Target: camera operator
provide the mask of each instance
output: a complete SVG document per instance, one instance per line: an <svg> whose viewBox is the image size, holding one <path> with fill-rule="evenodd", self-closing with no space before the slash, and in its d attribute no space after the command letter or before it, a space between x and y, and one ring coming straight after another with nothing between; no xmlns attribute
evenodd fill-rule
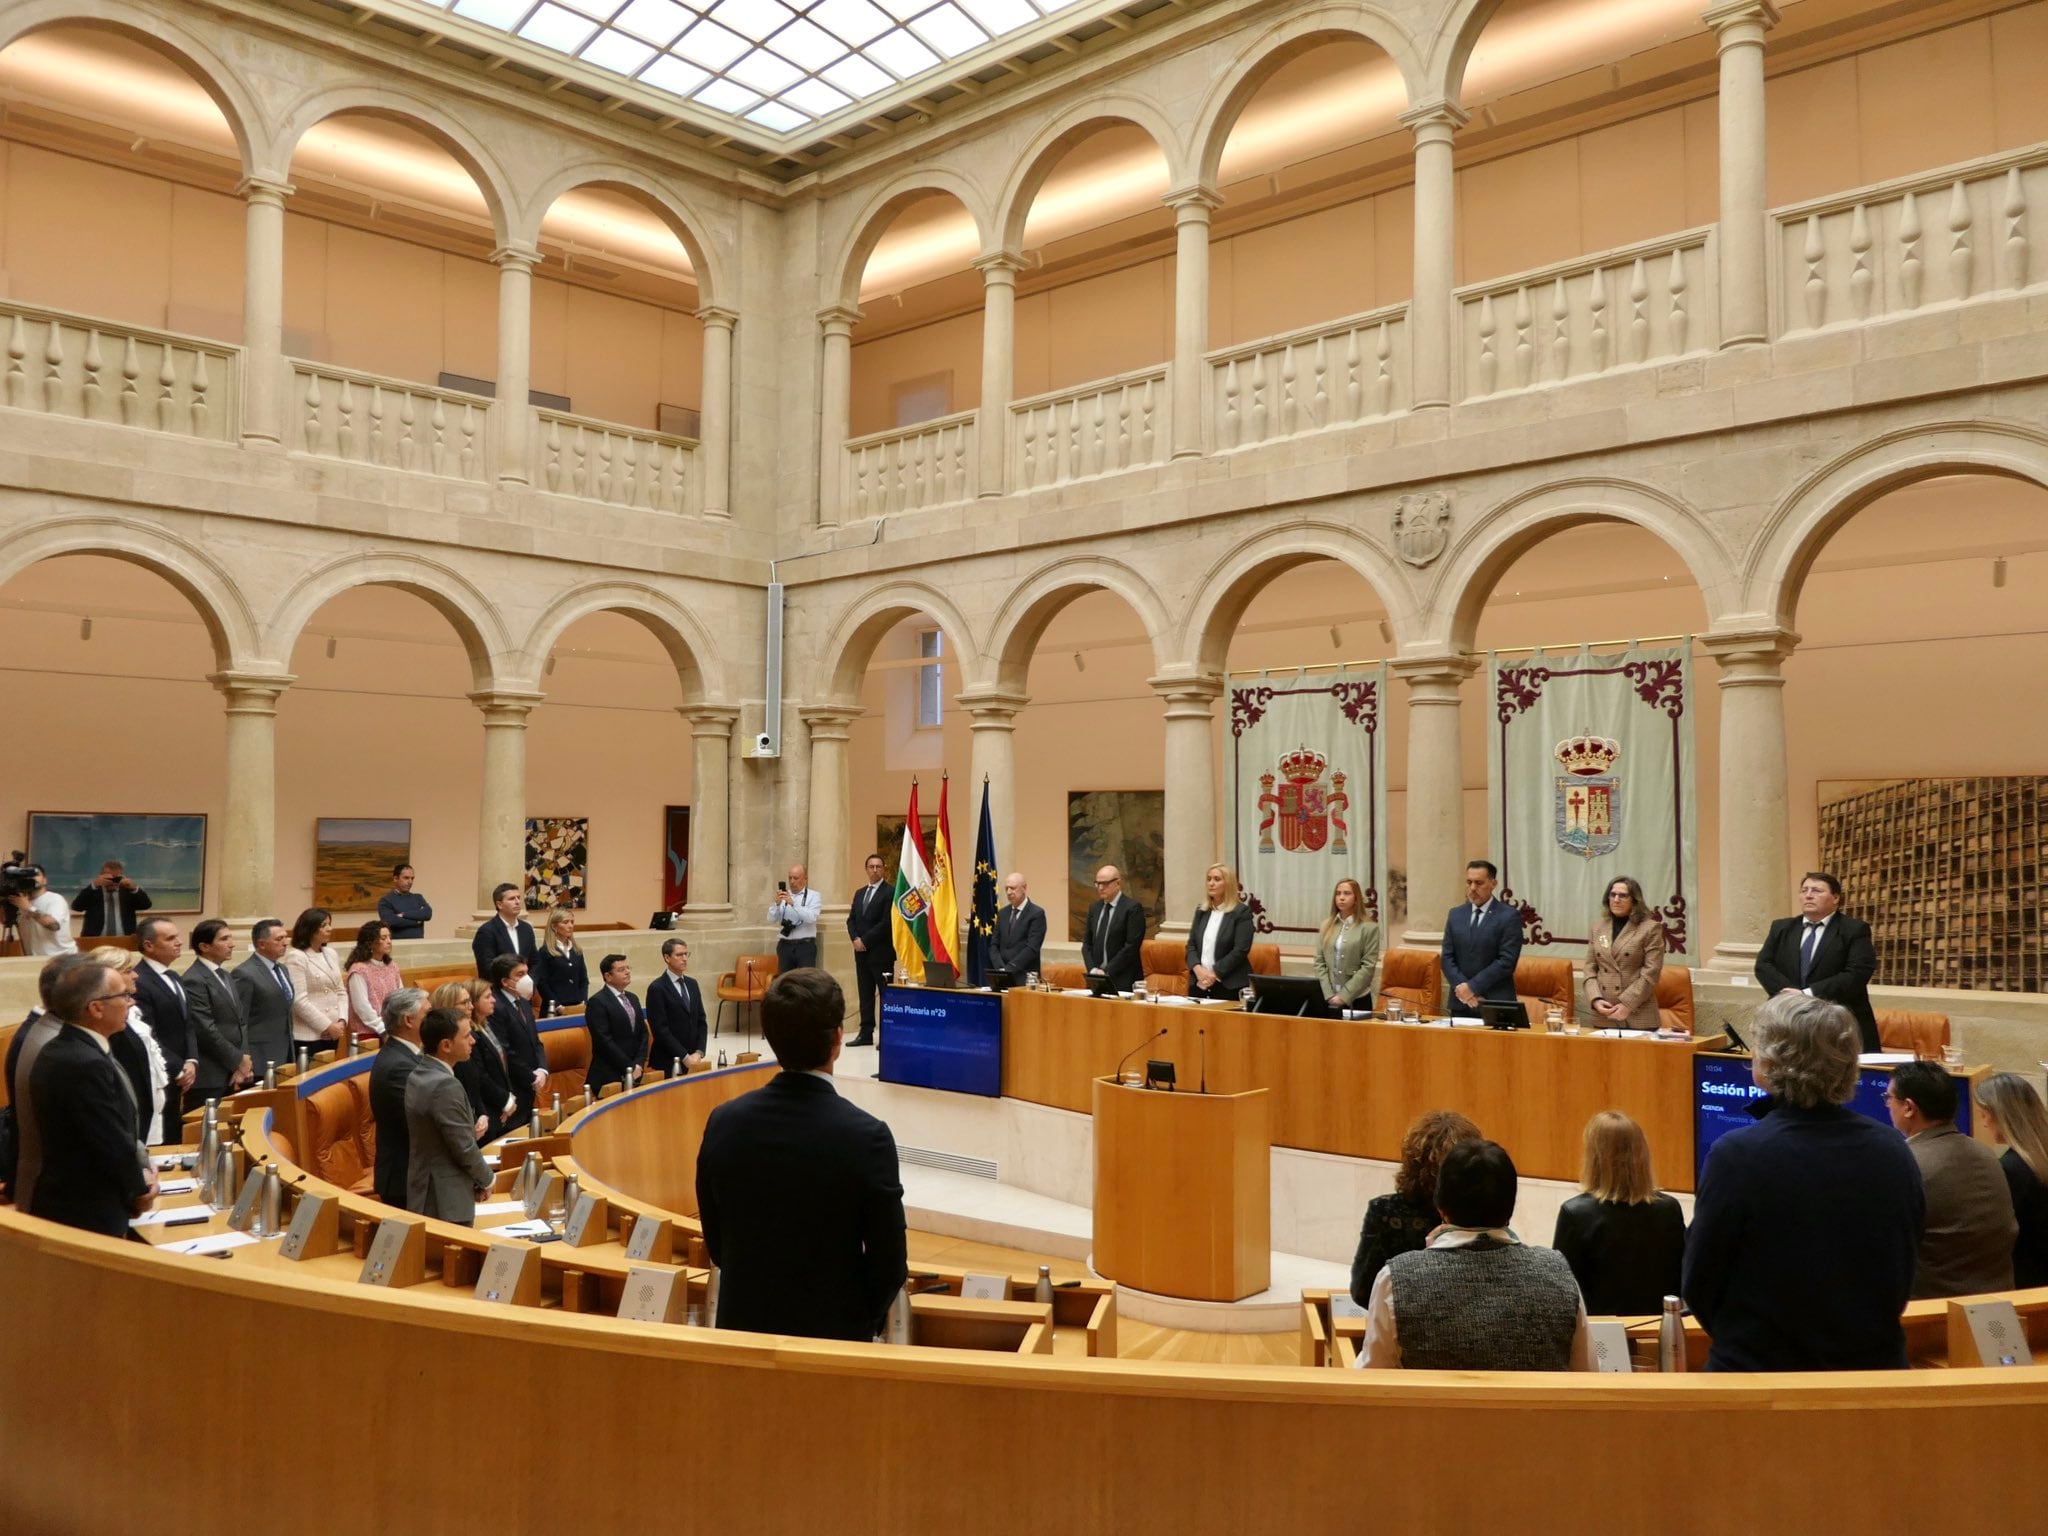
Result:
<svg viewBox="0 0 2048 1536"><path fill-rule="evenodd" d="M63 897L50 891L44 870L35 864L23 864L0 871L0 890L4 890L25 955L43 957L78 953L70 928L70 909Z"/></svg>
<svg viewBox="0 0 2048 1536"><path fill-rule="evenodd" d="M71 903L71 911L83 914L80 937L127 936L138 934L138 916L152 906L151 896L126 875L124 862L118 860L107 860L93 881L78 893Z"/></svg>

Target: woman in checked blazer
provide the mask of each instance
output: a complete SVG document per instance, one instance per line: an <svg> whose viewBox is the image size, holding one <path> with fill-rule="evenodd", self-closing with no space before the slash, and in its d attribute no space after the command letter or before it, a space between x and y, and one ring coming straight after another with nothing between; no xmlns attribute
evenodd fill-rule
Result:
<svg viewBox="0 0 2048 1536"><path fill-rule="evenodd" d="M1596 1027L1656 1030L1661 1023L1655 995L1665 955L1665 937L1662 924L1645 902L1640 884L1631 876L1618 876L1609 883L1602 913L1596 918L1585 964L1584 993Z"/></svg>

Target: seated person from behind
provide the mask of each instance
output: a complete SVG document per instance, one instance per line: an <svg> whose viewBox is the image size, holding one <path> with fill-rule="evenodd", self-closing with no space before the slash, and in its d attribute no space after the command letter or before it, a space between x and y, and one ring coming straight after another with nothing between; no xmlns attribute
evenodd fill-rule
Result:
<svg viewBox="0 0 2048 1536"><path fill-rule="evenodd" d="M1435 1196L1442 1225L1430 1234L1427 1248L1394 1256L1373 1285L1359 1368L1557 1371L1595 1369L1583 1302L1566 1259L1552 1250L1524 1245L1509 1228L1518 1192L1517 1172L1506 1150L1489 1140L1461 1141L1445 1154Z"/></svg>
<svg viewBox="0 0 2048 1536"><path fill-rule="evenodd" d="M1598 1315L1656 1315L1666 1295L1678 1295L1684 1251L1684 1217L1678 1201L1655 1188L1650 1150L1642 1129L1624 1113L1606 1110L1590 1118L1584 1133L1581 1193L1565 1202L1558 1215L1552 1246L1567 1258L1590 1313Z"/></svg>
<svg viewBox="0 0 2048 1536"><path fill-rule="evenodd" d="M1350 1295L1361 1308L1369 1303L1372 1285L1387 1262L1398 1253L1422 1250L1430 1233L1441 1223L1435 1206L1435 1190L1444 1155L1456 1144L1481 1137L1478 1127L1461 1113L1436 1109L1419 1116L1405 1132L1394 1193L1372 1197L1366 1208L1359 1242L1351 1272Z"/></svg>
<svg viewBox="0 0 2048 1536"><path fill-rule="evenodd" d="M2010 1190L1995 1149L1960 1132L1954 1123L1960 1100L1952 1077L1936 1063L1915 1060L1896 1068L1885 1096L1892 1123L1903 1133L1920 1171L1925 1195L1925 1224L1918 1248L1912 1295L1915 1299L1959 1296L2009 1289L2013 1286L2013 1252L2018 1230Z"/></svg>

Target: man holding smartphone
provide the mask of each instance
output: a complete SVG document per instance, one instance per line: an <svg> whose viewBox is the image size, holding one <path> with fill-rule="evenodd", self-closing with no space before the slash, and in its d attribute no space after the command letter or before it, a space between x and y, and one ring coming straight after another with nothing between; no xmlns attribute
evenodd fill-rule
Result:
<svg viewBox="0 0 2048 1536"><path fill-rule="evenodd" d="M821 897L808 887L806 867L800 863L791 866L787 882L778 882L776 895L768 912L768 921L778 926L781 936L777 946L778 971L784 975L794 969L817 966L819 962L818 924L821 910Z"/></svg>

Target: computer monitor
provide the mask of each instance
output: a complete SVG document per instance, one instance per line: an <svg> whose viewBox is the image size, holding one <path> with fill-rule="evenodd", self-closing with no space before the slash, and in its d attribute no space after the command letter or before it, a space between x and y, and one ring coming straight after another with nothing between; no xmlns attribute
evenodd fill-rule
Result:
<svg viewBox="0 0 2048 1536"><path fill-rule="evenodd" d="M1090 974L1086 978L1087 987L1091 994L1098 997L1115 997L1119 990L1113 979L1105 975Z"/></svg>
<svg viewBox="0 0 2048 1536"><path fill-rule="evenodd" d="M1252 981L1254 999L1251 1011L1255 1013L1292 1015L1313 1018L1329 1018L1334 1016L1318 979L1313 977L1254 975Z"/></svg>
<svg viewBox="0 0 2048 1536"><path fill-rule="evenodd" d="M1530 1026L1526 1005L1517 1000L1513 1003L1482 1002L1480 1013L1481 1020L1488 1028L1507 1030L1527 1030Z"/></svg>
<svg viewBox="0 0 2048 1536"><path fill-rule="evenodd" d="M1021 980L1019 974L1011 970L1003 969L989 969L984 972L984 982L989 989L999 993L1005 991L1018 984Z"/></svg>

